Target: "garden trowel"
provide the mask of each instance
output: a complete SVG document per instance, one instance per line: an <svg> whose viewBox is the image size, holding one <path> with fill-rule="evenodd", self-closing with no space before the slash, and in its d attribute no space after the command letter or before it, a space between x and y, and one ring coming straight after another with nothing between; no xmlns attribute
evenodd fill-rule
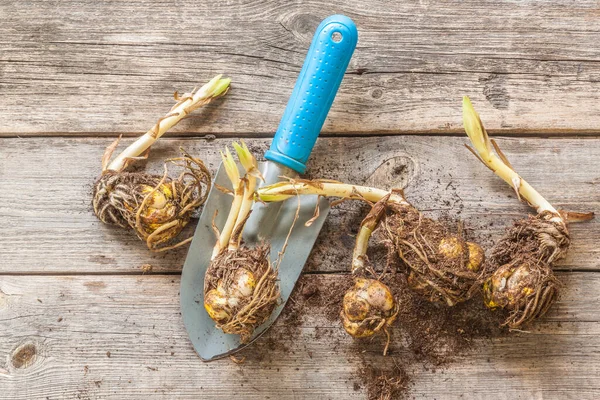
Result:
<svg viewBox="0 0 600 400"><path fill-rule="evenodd" d="M214 184L201 215L184 265L181 282L181 306L184 323L196 351L203 361L214 360L231 354L241 349L254 340L270 327L280 313L291 293L315 242L329 209L328 200L314 196L297 196L283 202L266 204L255 203L243 233L244 245L251 247L263 241L271 245L271 264L279 263L279 272L281 300L269 319L255 330L250 342L242 344L238 335L226 334L219 330L204 308L204 279L216 240L212 225L222 229L231 206L232 197L219 190L216 186L232 187L222 165L214 178ZM305 171L307 161L339 87L357 42L357 31L352 19L339 15L333 15L324 20L317 29L287 106L270 148L264 156L267 161L259 164L264 179L263 185L275 183L285 177L294 178ZM283 256L279 256L289 232L288 246ZM313 219L317 206L319 210L319 216ZM299 218L293 223L297 212Z"/></svg>

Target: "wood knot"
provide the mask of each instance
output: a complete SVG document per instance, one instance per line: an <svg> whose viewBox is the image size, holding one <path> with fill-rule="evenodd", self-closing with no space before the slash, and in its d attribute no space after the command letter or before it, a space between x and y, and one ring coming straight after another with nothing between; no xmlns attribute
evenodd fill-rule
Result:
<svg viewBox="0 0 600 400"><path fill-rule="evenodd" d="M484 84L483 93L486 98L494 108L501 110L509 108L510 97L505 86L505 77L495 74L491 74L478 80Z"/></svg>
<svg viewBox="0 0 600 400"><path fill-rule="evenodd" d="M37 356L37 350L35 344L31 343L26 343L18 346L13 352L11 358L11 362L14 367L18 369L23 369L27 368L32 365L35 361Z"/></svg>
<svg viewBox="0 0 600 400"><path fill-rule="evenodd" d="M382 89L376 88L371 93L372 98L377 99L381 98L383 93Z"/></svg>
<svg viewBox="0 0 600 400"><path fill-rule="evenodd" d="M310 43L316 29L321 22L321 18L316 15L300 13L291 15L284 18L280 21L281 26L286 30L305 43Z"/></svg>
<svg viewBox="0 0 600 400"><path fill-rule="evenodd" d="M386 160L367 178L365 184L368 186L372 186L388 190L396 188L399 189L404 189L414 177L416 168L414 160L406 156L397 156Z"/></svg>

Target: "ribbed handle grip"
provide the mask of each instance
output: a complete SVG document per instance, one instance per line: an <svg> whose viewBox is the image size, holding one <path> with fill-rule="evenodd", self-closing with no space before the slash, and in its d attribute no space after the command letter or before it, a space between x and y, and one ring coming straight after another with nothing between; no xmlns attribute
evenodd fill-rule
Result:
<svg viewBox="0 0 600 400"><path fill-rule="evenodd" d="M357 43L358 36L356 26L350 18L342 15L334 15L324 19L317 29L300 73L270 148L265 154L265 158L282 164L300 173L305 171L307 162L336 94Z"/></svg>

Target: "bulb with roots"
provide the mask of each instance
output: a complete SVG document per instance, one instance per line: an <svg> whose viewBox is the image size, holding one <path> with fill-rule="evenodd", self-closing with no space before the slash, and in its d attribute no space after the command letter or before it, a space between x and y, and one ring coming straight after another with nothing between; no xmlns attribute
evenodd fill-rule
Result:
<svg viewBox="0 0 600 400"><path fill-rule="evenodd" d="M439 273L429 268L415 269L415 263L419 260L407 261L412 264L407 280L408 286L415 292L432 302L445 303L451 306L469 299L472 295L485 260L485 254L481 246L473 242L467 242L459 236L452 234L441 239L437 247L437 254L438 264L445 265L444 273ZM400 243L395 251L402 252L404 258L411 257L405 253L411 250L410 246L405 247ZM422 240L426 240L424 236Z"/></svg>
<svg viewBox="0 0 600 400"><path fill-rule="evenodd" d="M279 302L280 296L277 267L273 268L270 261L270 246L264 243L252 248L240 244L244 226L250 214L253 201L257 177L261 177L254 158L242 140L242 145L233 143L242 164L246 171L246 175L240 179L238 168L229 150L222 154L223 163L233 187L234 199L225 225L218 237L209 266L205 274L204 293L204 307L210 317L224 333L240 335L241 344L249 342L256 328L268 319Z"/></svg>
<svg viewBox="0 0 600 400"><path fill-rule="evenodd" d="M163 251L188 243L184 241L172 246L168 245L183 229L191 219L193 212L205 202L210 186L210 173L202 161L184 152L182 157L167 161L180 165L184 171L175 179L168 177L165 169L165 175L161 176L137 172L117 172L109 170L104 172L95 184L93 194L93 206L95 214L102 222L134 230L139 237L146 242L150 250Z"/></svg>
<svg viewBox="0 0 600 400"><path fill-rule="evenodd" d="M379 331L388 327L393 323L396 318L398 310L397 304L388 286L375 279L357 277L354 280L354 286L345 293L343 300L343 306L340 314L343 326L347 333L356 338L362 338L371 336Z"/></svg>
<svg viewBox="0 0 600 400"><path fill-rule="evenodd" d="M354 278L354 285L344 295L340 314L342 325L347 333L355 338L363 338L372 336L382 330L386 335L387 341L383 353L387 353L390 339L389 328L396 319L399 311L398 302L394 297L389 287L376 278L370 278L366 275L375 276L375 271L371 268L366 254L370 237L373 231L377 226L385 210L385 203L390 196L386 196L372 207L369 213L362 222L357 237L353 254L352 271Z"/></svg>
<svg viewBox="0 0 600 400"><path fill-rule="evenodd" d="M506 322L509 327L516 328L545 314L555 300L560 288L560 283L549 267L524 262L516 266L504 265L496 270L485 282L483 288L485 305L491 309L502 308L511 313Z"/></svg>
<svg viewBox="0 0 600 400"><path fill-rule="evenodd" d="M191 238L175 243L171 243L187 224L195 210L202 206L210 189L211 179L210 172L202 161L184 152L181 157L167 160L163 176L137 172L129 172L125 171L132 162L147 158L151 146L166 132L192 111L208 103L227 92L231 80L223 78L219 75L198 90L181 96L175 95L177 102L166 115L157 122L154 127L136 140L111 161L112 155L119 142L120 138L108 146L102 159L102 173L94 185L92 205L94 212L102 222L134 230L139 237L146 242L148 248L154 251L163 251L178 247L189 242ZM183 170L177 178L168 177L167 163L178 165Z"/></svg>
<svg viewBox="0 0 600 400"><path fill-rule="evenodd" d="M493 247L489 268L491 272L483 285L484 302L489 309L505 309L509 314L505 322L510 328L517 328L544 315L556 300L562 285L552 270L551 265L566 254L570 243L570 239L566 224L566 214L543 211L539 214L517 221Z"/></svg>
<svg viewBox="0 0 600 400"><path fill-rule="evenodd" d="M381 189L345 184L340 182L325 180L306 180L294 179L260 188L257 193L260 200L266 202L281 201L295 195L317 195L362 200L377 203L386 198L386 203L381 203L383 208L378 211L385 215L382 220L377 235L387 243L392 254L397 254L403 264L409 268L409 283L411 288L433 302L444 303L451 306L469 299L475 292L480 280L485 257L483 249L475 243L465 241L461 234L452 233L445 224L425 217L414 207L406 201L401 191L394 190L390 192Z"/></svg>
<svg viewBox="0 0 600 400"><path fill-rule="evenodd" d="M279 297L279 288L277 282L277 273L271 266L269 259L269 248L266 244L251 249L243 246L234 251L225 250L219 253L211 263L205 275L205 290L204 307L209 315L216 323L218 328L229 334L239 334L241 343L246 343L250 340L255 329L269 318L278 303Z"/></svg>
<svg viewBox="0 0 600 400"><path fill-rule="evenodd" d="M397 254L402 263L408 267L408 286L414 291L432 302L446 304L450 306L466 301L472 297L479 281L485 257L484 251L478 244L466 241L460 233L453 233L447 225L424 216L414 207L404 201L387 204L388 213L383 220L379 234L387 244L391 252Z"/></svg>
<svg viewBox="0 0 600 400"><path fill-rule="evenodd" d="M468 148L484 164L513 188L519 199L523 199L537 211L537 215L517 221L493 247L490 261L486 267L486 278L483 284L484 302L489 309L505 309L509 314L505 322L510 328L518 328L525 324L543 316L551 307L558 297L561 284L552 270L552 264L566 254L571 242L567 226L568 222L584 221L593 218L593 213L570 213L558 211L516 172L495 141L490 139L479 117L469 100L466 96L463 100L463 119L465 130L473 146Z"/></svg>

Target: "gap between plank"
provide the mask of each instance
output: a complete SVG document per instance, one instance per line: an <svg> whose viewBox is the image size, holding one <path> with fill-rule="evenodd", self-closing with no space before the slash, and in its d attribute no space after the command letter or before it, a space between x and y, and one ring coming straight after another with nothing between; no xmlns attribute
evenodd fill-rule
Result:
<svg viewBox="0 0 600 400"><path fill-rule="evenodd" d="M550 129L522 130L518 129L512 130L511 129L498 131L491 130L487 132L492 136L511 138L520 137L546 139L550 138L557 139L589 139L600 138L600 130L554 130ZM380 137L413 136L466 137L464 130L424 130L422 131L384 131L362 132L325 132L320 134L319 138L357 138ZM83 139L112 138L122 135L124 137L139 137L141 132L34 132L32 133L0 133L0 139L10 139L19 138L23 139L48 138ZM195 140L202 139L208 140L238 138L273 138L274 132L249 132L227 133L207 133L199 134L195 132L175 132L168 135L170 139L191 139Z"/></svg>
<svg viewBox="0 0 600 400"><path fill-rule="evenodd" d="M136 271L108 272L38 272L4 272L0 273L0 277L5 276L86 276L165 276L180 276L182 272L180 271L170 271L152 272L144 273ZM334 271L311 271L303 272L302 275L349 275L349 270L336 270ZM569 273L600 273L600 269L568 269L554 268L554 272Z"/></svg>

